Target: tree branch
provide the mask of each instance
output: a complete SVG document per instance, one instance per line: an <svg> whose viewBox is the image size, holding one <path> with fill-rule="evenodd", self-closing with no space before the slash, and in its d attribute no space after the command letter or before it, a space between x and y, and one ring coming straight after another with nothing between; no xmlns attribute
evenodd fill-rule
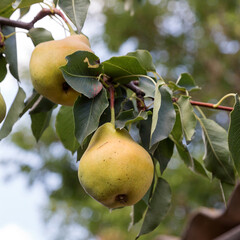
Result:
<svg viewBox="0 0 240 240"><path fill-rule="evenodd" d="M233 107L224 106L220 105L216 107L214 107L214 104L202 102L190 100L190 103L193 105L214 109L216 109L228 111L232 111L233 109ZM129 84L125 84L126 87L130 89L134 92L135 92L138 98L140 95L142 100L145 94L144 92L137 87L134 83L135 82L130 82ZM172 100L173 102L177 102L178 99L177 98L173 98Z"/></svg>
<svg viewBox="0 0 240 240"><path fill-rule="evenodd" d="M4 25L21 28L24 29L29 30L34 27L34 24L38 21L45 17L45 16L52 15L58 15L63 19L66 24L68 24L68 22L64 15L63 14L60 10L55 8L51 9L49 9L43 8L34 18L31 22L28 23L17 20L12 20L7 18L1 17L0 18L0 25Z"/></svg>

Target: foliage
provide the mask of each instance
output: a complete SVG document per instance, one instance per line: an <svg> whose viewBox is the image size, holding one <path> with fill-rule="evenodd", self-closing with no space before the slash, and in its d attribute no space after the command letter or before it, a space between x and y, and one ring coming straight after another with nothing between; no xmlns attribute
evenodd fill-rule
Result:
<svg viewBox="0 0 240 240"><path fill-rule="evenodd" d="M239 135L239 100L238 95L234 93L235 101L228 132L214 120L207 118L203 112L191 100L191 95L202 91L196 84L193 76L204 69L210 58L213 50L208 52L209 56L199 63L200 67L195 69L195 62L191 63L192 55L200 53L206 54L201 46L187 49L185 60L175 57L180 48L170 43L166 50L172 61L169 68L173 65L186 64L192 71L193 77L188 73L182 73L174 82L160 76L155 66L162 59L153 58L148 50L138 50L122 56L113 57L102 62L98 61L98 56L91 53L79 51L67 56L68 63L60 69L66 81L73 89L82 94L76 101L73 107L66 107L56 108L55 104L34 92L32 96L27 99L24 91L20 86L15 99L0 130L0 139L7 137L10 133L15 122L28 112L31 116L33 137L39 142L54 117L53 110L57 112L55 128L59 138L66 149L71 151L72 155L80 159L85 150L92 133L101 125L116 118L116 126L120 128L126 128L135 140L145 148L152 156L155 166L155 178L149 191L141 201L133 207L132 218L132 226L140 221L141 226L138 230L137 238L156 229L163 220L170 208L173 192L165 176L175 147L181 161L186 165L185 171L189 170L194 173L200 174L207 179L213 179L224 185L234 185L238 177L240 156L238 143ZM173 43L173 35L161 26L162 22L157 16L163 14L165 8L170 9L165 14L176 11L164 2L156 5L146 2L143 6L137 5L134 9L135 13L134 18L122 9L123 5L119 2L120 10L116 7L104 9L107 18L106 27L106 33L118 34L115 24L119 24L120 28L127 25L130 20L135 27L135 32L122 31L117 41L108 41L109 47L115 50L130 36L139 37L139 46L159 53L165 40ZM3 37L0 59L0 79L4 80L6 73L6 66L8 63L10 73L19 81L17 65L17 52L15 35L11 36L14 29L3 24L2 32ZM59 1L59 7L69 18L79 34L83 25L90 1ZM37 1L22 1L14 8L11 1L3 1L0 5L0 16L9 18L14 11L18 9L29 7ZM27 33L35 45L53 38L50 32L44 29L31 28ZM190 148L199 126L203 132L201 141L205 149L205 156L197 158ZM189 38L192 32L188 30L177 35L179 45L187 44L195 37L197 33ZM71 169L67 173L69 157L66 153L63 161L48 162L53 165L66 163L65 181L72 175ZM68 202L68 197L78 199L78 193L72 191L70 184L62 200ZM183 2L186 11L190 14L190 24L194 25L194 16L189 3ZM196 4L195 14L201 19L201 12L200 5ZM178 13L183 25L188 23L183 18L184 11ZM51 198L61 198L58 191L51 193ZM202 105L218 109L218 105L203 104ZM208 18L210 27L202 30L212 32L210 19ZM233 5L226 3L228 10L232 11ZM208 75L214 70L210 63ZM140 34L141 27L145 29L145 35ZM79 188L79 196L83 194L83 189ZM113 109L113 100L115 100L115 116ZM159 42L159 34L165 38ZM139 24L143 18L145 26ZM150 41L144 40L150 36ZM204 48L211 46L212 42ZM171 2L177 6L177 2ZM151 14L146 15L150 10Z"/></svg>

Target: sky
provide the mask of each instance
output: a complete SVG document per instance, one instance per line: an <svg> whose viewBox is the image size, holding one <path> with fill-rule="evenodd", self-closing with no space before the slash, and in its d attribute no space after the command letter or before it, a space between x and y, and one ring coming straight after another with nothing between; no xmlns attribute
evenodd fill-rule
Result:
<svg viewBox="0 0 240 240"><path fill-rule="evenodd" d="M35 184L30 189L27 185L27 179L22 175L18 175L9 181L4 180L9 173L15 172L14 165L10 164L6 165L0 164L0 240L42 240L44 235L44 240L52 239L52 234L51 230L46 231L46 227L43 221L43 217L41 213L41 208L47 203L48 199L43 187L39 184ZM103 61L111 57L111 53L108 52L103 41L91 41L96 35L100 33L103 29L104 16L101 16L101 6L100 1L92 1L89 9L89 13L82 32L89 37L92 48L96 55ZM25 35L26 31L17 28L18 66L20 78L25 80L20 84L28 96L31 94L32 86L30 82L30 76L28 70L29 60L34 47L30 39ZM0 163L8 158L16 161L37 161L37 157L22 150L17 148L11 143L10 136L0 142ZM7 109L9 109L14 99L17 92L17 82L9 73L5 80L0 83L0 90L6 102ZM46 17L35 24L35 27L43 27L50 31L55 39L60 39L65 37L65 33L62 27L50 18ZM122 55L135 50L135 46L134 42L129 41L123 45L117 55ZM21 20L28 22L41 10L40 4L35 4L31 9L29 14ZM20 128L25 124L30 125L30 117L26 114L14 125L13 132ZM17 19L18 13L13 15L13 19ZM83 236L85 231L81 230Z"/></svg>

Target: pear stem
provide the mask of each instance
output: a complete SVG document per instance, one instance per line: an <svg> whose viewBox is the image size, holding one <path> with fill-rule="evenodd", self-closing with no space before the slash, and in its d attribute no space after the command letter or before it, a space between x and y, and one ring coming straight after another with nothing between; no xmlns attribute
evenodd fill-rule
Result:
<svg viewBox="0 0 240 240"><path fill-rule="evenodd" d="M115 127L115 116L114 101L114 86L112 85L111 84L109 88L110 98L110 102L111 118L111 122Z"/></svg>

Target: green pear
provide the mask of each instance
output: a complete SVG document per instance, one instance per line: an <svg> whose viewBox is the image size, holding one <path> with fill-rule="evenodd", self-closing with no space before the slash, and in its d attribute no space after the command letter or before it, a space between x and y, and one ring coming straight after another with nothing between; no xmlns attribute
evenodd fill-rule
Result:
<svg viewBox="0 0 240 240"><path fill-rule="evenodd" d="M84 51L92 52L88 38L85 35L82 34L78 35L72 35L64 39L58 40L54 40L41 43L37 45L32 54L30 61L30 73L33 85L36 91L53 102L59 104L72 106L80 94L69 86L63 77L60 67L66 65L67 61L66 61L65 57L79 50Z"/></svg>
<svg viewBox="0 0 240 240"><path fill-rule="evenodd" d="M85 152L80 160L78 171L78 176L81 184L87 193L105 206L112 209L127 206L133 205L139 201L145 195L151 184L153 179L154 168L151 156L149 155L147 151L132 139L127 130L123 129L117 129L110 123L105 123L104 125L100 126L94 134Z"/></svg>
<svg viewBox="0 0 240 240"><path fill-rule="evenodd" d="M2 122L5 117L6 113L6 105L3 97L1 93L0 94L0 124Z"/></svg>

